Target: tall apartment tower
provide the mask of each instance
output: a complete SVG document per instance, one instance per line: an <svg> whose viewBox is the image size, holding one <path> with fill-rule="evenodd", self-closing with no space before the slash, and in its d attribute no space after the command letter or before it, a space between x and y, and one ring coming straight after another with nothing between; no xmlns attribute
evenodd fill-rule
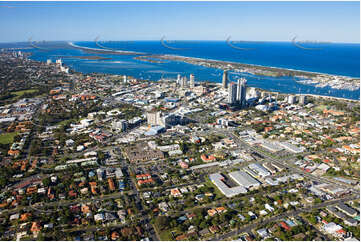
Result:
<svg viewBox="0 0 361 242"><path fill-rule="evenodd" d="M247 82L245 78L240 78L239 80L238 78L237 93L237 102L241 105L239 106L244 107L246 104L246 84Z"/></svg>
<svg viewBox="0 0 361 242"><path fill-rule="evenodd" d="M180 85L181 83L181 76L179 73L177 76L177 80L176 81L177 85Z"/></svg>
<svg viewBox="0 0 361 242"><path fill-rule="evenodd" d="M227 70L224 70L222 80L222 86L225 90L228 86L228 74Z"/></svg>
<svg viewBox="0 0 361 242"><path fill-rule="evenodd" d="M288 103L291 104L295 104L296 100L296 97L293 95L289 95L288 98Z"/></svg>
<svg viewBox="0 0 361 242"><path fill-rule="evenodd" d="M190 83L190 88L194 88L195 84L195 80L194 80L195 78L194 74L190 74L190 80L189 85Z"/></svg>
<svg viewBox="0 0 361 242"><path fill-rule="evenodd" d="M237 101L237 84L233 82L228 86L228 103L231 104L235 104Z"/></svg>
<svg viewBox="0 0 361 242"><path fill-rule="evenodd" d="M299 104L303 105L307 104L307 96L303 95L302 95L300 96L299 97Z"/></svg>
<svg viewBox="0 0 361 242"><path fill-rule="evenodd" d="M181 87L184 88L188 85L187 84L188 81L186 76L185 75L182 79L181 77Z"/></svg>

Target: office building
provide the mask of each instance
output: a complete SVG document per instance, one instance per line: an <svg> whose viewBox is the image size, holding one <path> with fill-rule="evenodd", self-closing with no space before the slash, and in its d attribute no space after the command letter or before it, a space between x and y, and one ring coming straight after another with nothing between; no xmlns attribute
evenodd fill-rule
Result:
<svg viewBox="0 0 361 242"><path fill-rule="evenodd" d="M224 70L222 80L222 86L225 90L228 86L228 74L227 70Z"/></svg>

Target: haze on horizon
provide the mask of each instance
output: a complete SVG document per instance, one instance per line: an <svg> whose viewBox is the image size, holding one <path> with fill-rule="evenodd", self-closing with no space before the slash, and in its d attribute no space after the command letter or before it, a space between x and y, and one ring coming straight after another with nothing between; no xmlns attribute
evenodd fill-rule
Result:
<svg viewBox="0 0 361 242"><path fill-rule="evenodd" d="M18 42L27 41L30 37L35 41L44 40L48 41L63 40L79 41L84 40L92 41L99 35L101 40L159 40L163 35L169 40L224 40L230 36L234 40L257 41L290 41L295 36L301 41L360 43L360 2L354 2L0 2L0 33L0 42Z"/></svg>

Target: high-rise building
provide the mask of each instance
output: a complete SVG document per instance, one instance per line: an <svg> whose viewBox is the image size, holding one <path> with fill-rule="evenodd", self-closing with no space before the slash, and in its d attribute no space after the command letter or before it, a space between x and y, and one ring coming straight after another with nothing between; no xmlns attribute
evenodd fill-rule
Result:
<svg viewBox="0 0 361 242"><path fill-rule="evenodd" d="M302 95L300 96L299 97L299 104L303 105L307 104L307 96L303 95Z"/></svg>
<svg viewBox="0 0 361 242"><path fill-rule="evenodd" d="M239 80L238 78L237 93L237 102L241 105L239 106L244 107L246 104L246 84L247 82L245 78L240 78Z"/></svg>
<svg viewBox="0 0 361 242"><path fill-rule="evenodd" d="M184 88L187 86L187 81L188 83L187 77L184 76L181 80L181 87Z"/></svg>
<svg viewBox="0 0 361 242"><path fill-rule="evenodd" d="M62 61L63 60L60 59L56 60L56 64L60 65L61 67L62 63Z"/></svg>
<svg viewBox="0 0 361 242"><path fill-rule="evenodd" d="M190 74L190 83L189 81L190 85L190 88L194 88L195 84L195 79L194 81L195 77L194 74Z"/></svg>
<svg viewBox="0 0 361 242"><path fill-rule="evenodd" d="M228 88L228 103L233 104L235 104L237 101L237 84L232 82L232 84L231 82Z"/></svg>
<svg viewBox="0 0 361 242"><path fill-rule="evenodd" d="M177 85L180 85L181 83L181 76L179 73L177 76L177 80L176 81Z"/></svg>
<svg viewBox="0 0 361 242"><path fill-rule="evenodd" d="M228 74L227 70L224 70L222 80L222 87L226 89L228 86Z"/></svg>
<svg viewBox="0 0 361 242"><path fill-rule="evenodd" d="M296 97L293 95L289 95L288 98L288 103L290 104L294 104L296 101Z"/></svg>

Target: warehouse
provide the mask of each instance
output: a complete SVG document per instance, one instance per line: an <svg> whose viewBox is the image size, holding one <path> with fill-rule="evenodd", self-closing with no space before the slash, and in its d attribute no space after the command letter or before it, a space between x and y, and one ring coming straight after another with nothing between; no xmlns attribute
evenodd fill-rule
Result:
<svg viewBox="0 0 361 242"><path fill-rule="evenodd" d="M229 172L229 176L236 182L241 186L250 189L248 188L257 187L261 184L257 180L251 177L250 175L243 171L235 171L230 173Z"/></svg>
<svg viewBox="0 0 361 242"><path fill-rule="evenodd" d="M209 175L210 180L214 183L217 187L225 196L229 198L237 195L243 193L247 193L247 190L242 186L238 186L230 188L223 182L225 178L219 173L214 173Z"/></svg>
<svg viewBox="0 0 361 242"><path fill-rule="evenodd" d="M279 143L272 143L264 140L263 139L261 144L260 142L260 146L264 148L273 153L281 151L284 148L280 147Z"/></svg>
<svg viewBox="0 0 361 242"><path fill-rule="evenodd" d="M265 177L271 175L269 171L262 166L256 163L253 163L248 166L248 167L258 174L258 176L263 177Z"/></svg>
<svg viewBox="0 0 361 242"><path fill-rule="evenodd" d="M289 151L293 153L301 153L305 150L302 148L300 148L294 145L287 142L281 142L279 143L281 147L282 147L288 151Z"/></svg>
<svg viewBox="0 0 361 242"><path fill-rule="evenodd" d="M357 216L357 214L358 214L356 210L342 203L340 203L335 206L341 211L352 217Z"/></svg>

